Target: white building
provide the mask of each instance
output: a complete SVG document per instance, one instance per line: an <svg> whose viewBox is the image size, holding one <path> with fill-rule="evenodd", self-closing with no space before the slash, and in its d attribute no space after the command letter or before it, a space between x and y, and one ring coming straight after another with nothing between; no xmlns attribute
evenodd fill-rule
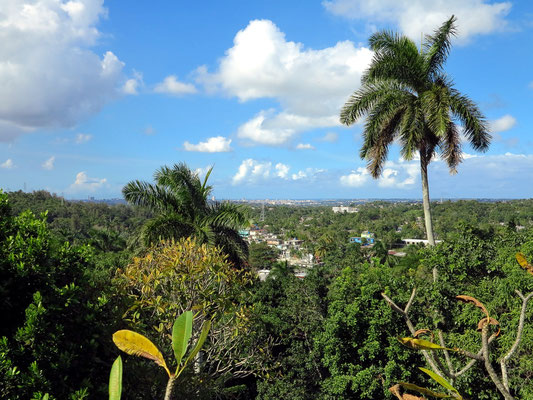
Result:
<svg viewBox="0 0 533 400"><path fill-rule="evenodd" d="M331 208L334 213L356 213L358 212L358 208L354 207L342 206L335 206Z"/></svg>

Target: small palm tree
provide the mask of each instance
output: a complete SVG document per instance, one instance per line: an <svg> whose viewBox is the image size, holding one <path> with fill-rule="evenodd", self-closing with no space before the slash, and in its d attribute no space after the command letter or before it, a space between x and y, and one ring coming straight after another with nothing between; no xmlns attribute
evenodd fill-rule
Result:
<svg viewBox="0 0 533 400"><path fill-rule="evenodd" d="M484 116L473 102L454 88L452 82L443 70L451 45L451 37L455 35L455 17L453 16L431 35L426 36L420 51L414 42L407 37L386 31L378 32L372 35L369 40L371 48L375 53L371 65L362 77L362 87L351 96L342 109L340 119L343 124L350 125L366 115L366 121L363 134L364 141L359 155L368 161L368 170L375 179L381 175L390 145L396 140L401 144L401 153L404 159L411 160L418 154L420 161L424 214L428 243L435 244L431 217L427 167L438 152L448 165L451 173L455 173L457 165L462 161L460 131L455 122L461 123L464 134L475 150L484 151L488 149L491 137L488 132Z"/></svg>
<svg viewBox="0 0 533 400"><path fill-rule="evenodd" d="M145 207L151 210L155 216L145 224L142 230L142 238L145 245L149 245L161 239L178 239L184 237L195 237L198 242L207 243L218 246L227 254L230 261L239 266L245 265L248 255L248 245L237 232L241 228L250 224L245 212L241 206L226 202L209 202L208 200L213 188L207 184L212 168L208 172L202 182L197 174L189 169L185 163L175 164L172 168L164 166L155 172L154 176L155 184L136 180L128 183L122 190L124 197L130 204Z"/></svg>

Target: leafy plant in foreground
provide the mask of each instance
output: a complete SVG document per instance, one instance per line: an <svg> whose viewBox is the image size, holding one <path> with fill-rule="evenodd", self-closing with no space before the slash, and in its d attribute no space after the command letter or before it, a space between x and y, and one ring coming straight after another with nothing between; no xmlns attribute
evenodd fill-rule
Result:
<svg viewBox="0 0 533 400"><path fill-rule="evenodd" d="M166 387L165 400L171 400L175 382L191 361L193 361L207 338L211 325L211 321L206 321L202 328L200 335L195 345L185 359L192 334L192 329L193 315L192 311L187 311L177 318L173 326L172 333L172 346L177 365L174 374L170 371L162 354L157 347L146 337L136 332L129 330L122 330L118 331L113 334L113 341L118 348L128 354L143 357L153 361L167 372L169 379ZM113 364L110 375L109 392L109 400L120 400L122 392L122 361L120 355Z"/></svg>

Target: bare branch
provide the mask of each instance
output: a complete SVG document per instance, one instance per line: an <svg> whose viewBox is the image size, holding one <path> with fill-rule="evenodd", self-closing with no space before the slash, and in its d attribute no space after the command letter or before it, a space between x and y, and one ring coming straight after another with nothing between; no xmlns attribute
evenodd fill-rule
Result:
<svg viewBox="0 0 533 400"><path fill-rule="evenodd" d="M506 400L515 400L504 386L498 377L492 366L490 358L488 340L487 336L488 334L489 324L485 324L482 329L482 348L485 367L494 384Z"/></svg>
<svg viewBox="0 0 533 400"><path fill-rule="evenodd" d="M443 351L444 351L445 358L450 374L455 376L455 373L453 365L448 351L446 347L442 331L438 330L439 341L441 346L445 348Z"/></svg>
<svg viewBox="0 0 533 400"><path fill-rule="evenodd" d="M520 291L516 290L516 292L522 300L522 305L517 332L516 339L511 348L508 352L500 361L502 377L503 384L506 390L509 390L508 376L507 369L507 364L510 359L513 355L517 349L521 341L524 327L525 316L528 302L533 296L533 292L530 293L525 297Z"/></svg>
<svg viewBox="0 0 533 400"><path fill-rule="evenodd" d="M404 313L407 314L408 314L410 308L412 304L416 294L416 288L417 287L413 288L410 298L406 306L405 305Z"/></svg>

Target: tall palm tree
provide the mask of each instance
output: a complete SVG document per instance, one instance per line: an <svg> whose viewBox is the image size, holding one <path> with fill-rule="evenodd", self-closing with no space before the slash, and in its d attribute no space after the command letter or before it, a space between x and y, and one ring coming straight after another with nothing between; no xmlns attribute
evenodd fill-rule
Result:
<svg viewBox="0 0 533 400"><path fill-rule="evenodd" d="M175 239L192 236L201 243L207 243L218 246L227 254L230 261L237 265L242 266L248 258L248 248L247 244L238 233L238 229L250 224L242 207L228 202L209 202L208 200L213 188L207 184L212 168L208 172L202 182L197 174L189 169L185 163L175 164L172 168L164 166L154 173L155 184L136 180L128 183L122 190L124 197L128 203L148 208L154 213L154 217L145 224L142 231L142 236L145 244L149 245L161 239Z"/></svg>
<svg viewBox="0 0 533 400"><path fill-rule="evenodd" d="M420 159L424 214L428 244L435 245L430 208L427 167L438 152L448 165L451 173L456 173L456 167L462 161L460 131L456 123L460 122L464 135L475 150L487 151L491 138L483 114L471 100L454 88L452 82L443 69L451 47L451 37L455 35L455 17L453 16L431 35L426 36L419 50L414 42L408 38L388 31L377 32L370 37L369 42L374 54L371 64L363 76L361 88L352 94L341 111L340 121L349 126L365 115L366 119L363 135L364 142L359 155L368 161L368 170L375 179L381 175L390 145L396 140L401 144L401 154L405 160L412 160L417 154Z"/></svg>

